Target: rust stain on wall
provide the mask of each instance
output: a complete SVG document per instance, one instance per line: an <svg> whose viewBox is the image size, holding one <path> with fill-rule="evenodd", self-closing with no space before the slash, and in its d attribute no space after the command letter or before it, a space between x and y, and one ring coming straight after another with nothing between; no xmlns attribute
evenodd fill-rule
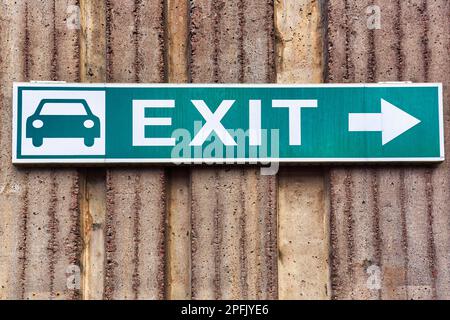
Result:
<svg viewBox="0 0 450 320"><path fill-rule="evenodd" d="M105 271L104 273L105 257L105 227L106 205L106 187L105 183L106 171L102 168L88 168L80 171L80 194L79 199L81 228L83 243L83 250L81 254L81 299L103 299ZM80 0L79 5L80 15L79 19L80 29L80 82L104 82L106 78L106 41L105 37L106 31L106 9L105 2L100 1Z"/></svg>

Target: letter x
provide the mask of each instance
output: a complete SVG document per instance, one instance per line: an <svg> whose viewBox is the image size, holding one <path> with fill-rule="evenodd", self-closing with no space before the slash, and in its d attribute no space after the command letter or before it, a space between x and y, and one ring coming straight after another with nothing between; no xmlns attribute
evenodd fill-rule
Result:
<svg viewBox="0 0 450 320"><path fill-rule="evenodd" d="M194 138L190 144L192 146L201 146L206 140L210 134L214 131L223 143L228 146L233 146L237 144L233 139L229 132L225 129L221 123L222 119L231 107L234 104L235 100L223 100L215 112L216 113L212 113L206 104L203 100L191 100L194 105L206 121L205 125L201 129Z"/></svg>

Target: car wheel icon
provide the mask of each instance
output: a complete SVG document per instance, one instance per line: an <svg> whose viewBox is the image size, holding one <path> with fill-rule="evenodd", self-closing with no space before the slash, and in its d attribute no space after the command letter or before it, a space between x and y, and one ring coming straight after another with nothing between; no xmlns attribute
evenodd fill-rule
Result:
<svg viewBox="0 0 450 320"><path fill-rule="evenodd" d="M33 137L32 141L33 145L33 146L38 147L42 146L43 142L43 138L41 137Z"/></svg>
<svg viewBox="0 0 450 320"><path fill-rule="evenodd" d="M93 114L86 100L82 99L42 99L35 112L27 119L26 128L26 134L27 138L31 138L34 147L42 147L44 138L82 138L86 147L92 147L95 142L95 138L100 138L100 121L98 117Z"/></svg>
<svg viewBox="0 0 450 320"><path fill-rule="evenodd" d="M92 147L94 145L95 139L93 138L85 138L84 141L85 146L90 147Z"/></svg>

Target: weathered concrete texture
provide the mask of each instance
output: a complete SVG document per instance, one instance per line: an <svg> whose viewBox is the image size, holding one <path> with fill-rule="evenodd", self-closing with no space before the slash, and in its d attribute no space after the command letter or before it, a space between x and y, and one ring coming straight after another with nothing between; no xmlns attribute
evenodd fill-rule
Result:
<svg viewBox="0 0 450 320"><path fill-rule="evenodd" d="M82 299L89 300L99 300L103 298L104 281L105 251L105 228L106 206L105 170L101 169L86 169L80 177L80 209L81 231L83 243L83 249L81 257L82 275L81 281Z"/></svg>
<svg viewBox="0 0 450 320"><path fill-rule="evenodd" d="M326 299L330 297L329 278L329 263L328 208L326 204L328 200L326 190L324 171L304 167L294 168L280 168L279 180L278 231L279 254L278 267L279 299ZM275 14L277 65L277 83L317 83L323 81L323 17L320 2L307 0L303 1L285 0L275 2Z"/></svg>
<svg viewBox="0 0 450 320"><path fill-rule="evenodd" d="M276 244L274 221L276 184L274 180L262 177L257 170L247 173L242 170L214 171L207 169L196 169L192 173L192 297L196 299L227 298L273 298L275 294L276 276L275 256ZM244 196L247 190L252 190L252 195Z"/></svg>
<svg viewBox="0 0 450 320"><path fill-rule="evenodd" d="M81 257L82 273L81 289L82 293L82 299L98 300L103 298L104 285L105 247L106 187L105 182L106 172L105 168L92 168L80 171L80 217L83 245L83 249ZM106 82L106 41L105 37L106 31L105 1L80 0L80 25L81 29L80 42L80 82Z"/></svg>
<svg viewBox="0 0 450 320"><path fill-rule="evenodd" d="M159 168L140 168L138 169L109 169L107 173L106 255L104 298L109 299L121 298L126 299L161 298L165 297L165 256L166 178L164 170ZM164 82L164 46L163 1L152 1L112 0L106 2L107 82Z"/></svg>
<svg viewBox="0 0 450 320"><path fill-rule="evenodd" d="M437 167L421 168L417 167L365 168L342 167L331 171L332 285L333 297L337 299L357 298L414 299L449 298L449 213L445 209L448 199L448 166L444 164ZM444 83L445 101L449 98L447 89L449 82L450 63L447 57L450 43L448 34L441 32L450 28L448 17L450 6L449 1L330 1L328 9L329 25L329 50L328 79L332 82L365 82L398 80L405 81L439 81ZM374 3L381 8L381 30L370 30L367 26L366 8ZM448 123L448 105L445 105L445 122ZM376 283L381 284L378 291ZM381 273L376 274L377 267Z"/></svg>
<svg viewBox="0 0 450 320"><path fill-rule="evenodd" d="M190 211L191 207L190 198L190 173L188 168L171 168L169 176L169 182L167 198L168 205L167 216L168 225L167 226L167 270L167 299L177 300L182 299L190 299L191 295L191 228Z"/></svg>
<svg viewBox="0 0 450 320"><path fill-rule="evenodd" d="M106 5L105 1L100 1L80 0L79 4L80 8L80 19L79 19L81 35L80 36L80 80L83 82L106 82L106 37Z"/></svg>
<svg viewBox="0 0 450 320"><path fill-rule="evenodd" d="M217 168L193 169L191 173L192 223L192 298L197 299L210 299L275 298L277 283L276 258L276 182L274 177L261 177L258 169L243 169L237 168L223 169ZM193 82L219 82L232 83L248 81L255 82L266 82L273 79L273 1L218 1L192 0L191 4L190 39L191 50L190 69L190 77Z"/></svg>
<svg viewBox="0 0 450 320"><path fill-rule="evenodd" d="M191 221L190 212L191 208L190 175L190 171L188 167L183 168L170 168L168 180L169 180L167 194L168 198L167 213L167 244L166 248L167 266L166 270L167 274L167 299L191 299ZM189 55L188 57L189 37L189 0L168 0L166 3L166 38L167 44L166 49L167 55L166 64L168 81L177 83L184 82L188 82L189 78L188 67Z"/></svg>
<svg viewBox="0 0 450 320"><path fill-rule="evenodd" d="M2 1L0 15L1 37L0 41L1 96L1 145L2 149L1 162L0 198L1 218L1 242L0 263L2 270L0 277L0 298L6 299L21 298L29 299L40 298L77 298L78 291L69 290L66 285L66 270L71 264L79 265L79 229L77 199L78 191L78 176L75 170L60 170L56 173L49 170L14 168L11 164L11 95L12 81L41 80L55 80L78 81L78 31L67 30L65 23L66 7L74 1L22 1L8 2Z"/></svg>
<svg viewBox="0 0 450 320"><path fill-rule="evenodd" d="M287 0L283 0L275 2L275 24L277 39L276 49L277 53L277 82L282 83L296 82L309 83L321 83L323 80L324 57L323 52L323 21L322 6L321 1L315 0L303 0L299 1Z"/></svg>
<svg viewBox="0 0 450 320"><path fill-rule="evenodd" d="M0 275L0 299L7 299L21 298L22 294L22 272L18 266L22 265L21 261L26 252L24 246L23 217L23 212L26 208L23 201L27 194L26 183L27 177L25 172L19 171L11 165L11 125L12 111L11 107L12 99L11 81L17 81L24 80L24 66L23 51L25 35L25 29L21 27L25 25L24 6L24 0L15 5L2 1L0 5L0 66L1 70L0 75L0 110L3 115L0 119L1 126L0 141L1 152L0 157L0 209L2 213L0 217L0 261L2 268Z"/></svg>
<svg viewBox="0 0 450 320"><path fill-rule="evenodd" d="M167 49L166 47L167 57L168 81L178 83L188 82L188 58L189 16L189 0L167 0L166 3L167 39Z"/></svg>
<svg viewBox="0 0 450 320"><path fill-rule="evenodd" d="M156 299L164 297L164 233L165 211L165 187L163 170L160 174L144 172L129 169L120 171L108 172L107 185L107 209L106 258L107 256L105 298L138 299L136 298Z"/></svg>
<svg viewBox="0 0 450 320"><path fill-rule="evenodd" d="M278 278L280 299L327 299L330 295L328 261L329 249L327 203L323 170L310 170L306 171L290 168L281 171L279 181L279 267Z"/></svg>
<svg viewBox="0 0 450 320"><path fill-rule="evenodd" d="M430 181L433 188L429 188L429 193L432 191L430 199L433 204L431 215L431 226L433 231L434 245L434 255L435 259L434 263L435 289L437 298L442 299L450 299L450 238L449 234L450 218L448 202L450 198L450 182L447 178L450 170L448 160L444 164L440 166L432 172ZM449 123L450 119L449 103L450 99L450 62L448 56L450 49L450 34L441 30L450 29L450 23L449 19L450 11L450 1L440 1L427 3L427 10L429 19L428 28L428 51L430 61L427 69L429 73L429 80L442 82L444 86L443 96L445 103L444 108L445 138L447 142L446 149L446 159L450 159L449 147L450 137Z"/></svg>

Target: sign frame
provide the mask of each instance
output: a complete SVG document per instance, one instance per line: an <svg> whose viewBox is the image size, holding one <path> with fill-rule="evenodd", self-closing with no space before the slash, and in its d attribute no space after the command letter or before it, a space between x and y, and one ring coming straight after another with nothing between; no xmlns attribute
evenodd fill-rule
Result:
<svg viewBox="0 0 450 320"><path fill-rule="evenodd" d="M356 164L373 163L439 163L445 161L443 106L443 83L425 83L393 82L337 84L190 84L171 84L167 83L149 84L121 83L70 83L55 81L33 81L31 82L13 82L12 149L12 163L18 165L37 165L41 164L50 165L68 165L72 164L87 165L143 164L158 164L163 165L194 164L255 164L280 163L305 165L310 164L345 164L352 163ZM439 139L439 157L392 157L384 158L380 157L354 158L242 158L104 158L66 158L62 159L52 158L45 158L23 159L17 157L18 117L18 87L41 87L54 86L60 88L66 87L71 88L130 88L365 88L390 87L394 88L403 87L436 87L438 91Z"/></svg>

